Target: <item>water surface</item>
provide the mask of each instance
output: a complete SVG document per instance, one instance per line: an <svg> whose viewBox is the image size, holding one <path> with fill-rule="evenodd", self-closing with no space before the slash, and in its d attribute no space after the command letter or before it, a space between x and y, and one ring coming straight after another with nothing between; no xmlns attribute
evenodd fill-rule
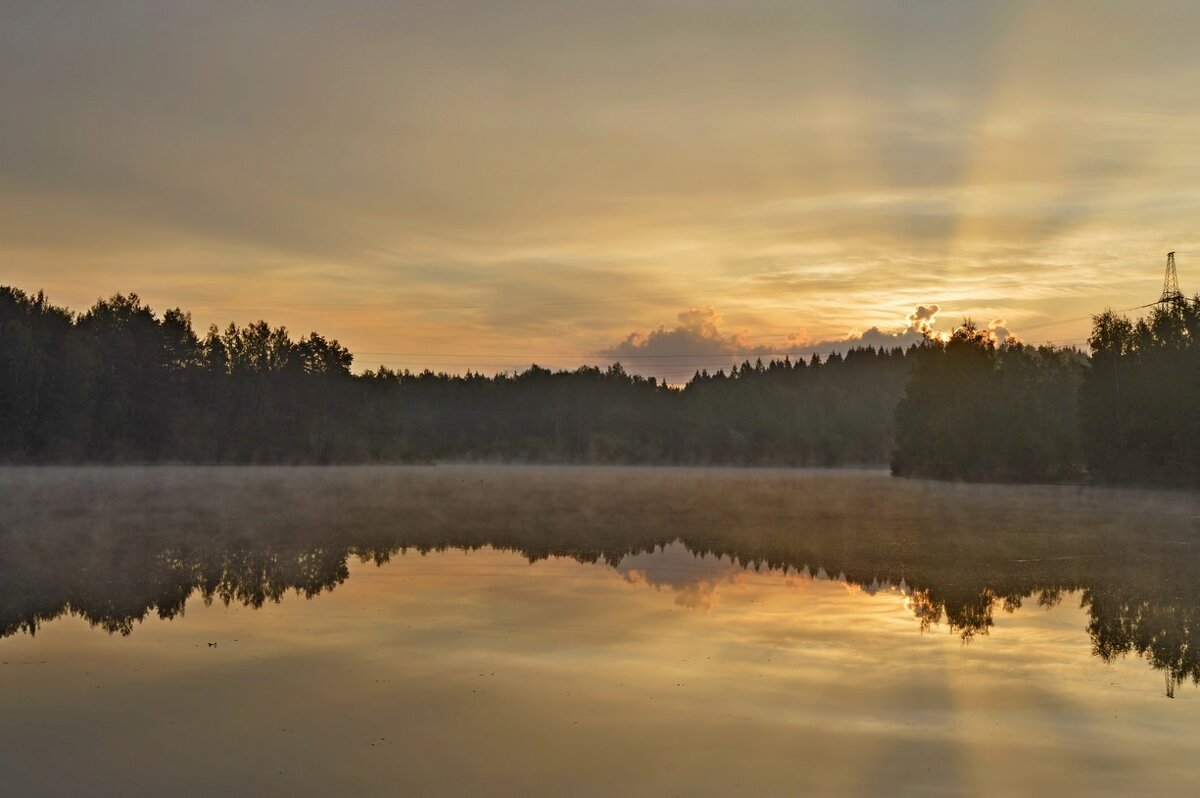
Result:
<svg viewBox="0 0 1200 798"><path fill-rule="evenodd" d="M872 472L438 466L422 468L244 468L0 469L0 785L13 795L399 795L1047 794L1185 794L1200 791L1196 652L1191 643L1200 604L1200 499L1195 494L1057 487L964 486L900 480Z"/></svg>

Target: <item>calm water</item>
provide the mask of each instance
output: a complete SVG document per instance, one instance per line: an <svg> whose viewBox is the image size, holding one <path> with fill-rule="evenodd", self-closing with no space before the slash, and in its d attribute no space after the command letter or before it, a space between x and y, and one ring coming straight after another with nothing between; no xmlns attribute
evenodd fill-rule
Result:
<svg viewBox="0 0 1200 798"><path fill-rule="evenodd" d="M1192 645L1200 614L1200 494L1052 487L964 486L897 480L876 472L437 467L293 469L0 469L0 795L393 795L1200 794L1200 652Z"/></svg>

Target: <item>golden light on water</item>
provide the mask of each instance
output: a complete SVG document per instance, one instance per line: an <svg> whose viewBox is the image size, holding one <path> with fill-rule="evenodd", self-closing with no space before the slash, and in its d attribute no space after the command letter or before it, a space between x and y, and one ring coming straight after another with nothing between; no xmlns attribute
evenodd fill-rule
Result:
<svg viewBox="0 0 1200 798"><path fill-rule="evenodd" d="M1190 748L1189 716L1177 702L1144 700L1161 685L1136 658L1105 666L1090 656L1084 612L1070 599L1051 611L1033 607L1003 615L988 636L966 644L941 625L923 633L899 590L864 591L841 582L767 570L726 572L673 546L637 558L641 570L552 558L531 564L516 554L485 549L399 556L387 565L353 564L348 582L310 601L294 595L264 610L192 603L181 620L143 622L129 638L109 637L74 618L48 623L35 638L5 640L0 741L19 733L25 746L64 727L76 732L56 746L68 772L139 750L137 785L145 790L192 771L197 784L229 783L310 790L352 783L371 795L398 783L427 795L502 783L532 794L552 794L555 784L571 784L573 792L652 794L665 784L695 792L768 791L800 778L829 790L872 794L894 783L952 792L1006 792L1056 784L1067 791L1129 787L1147 793L1176 788ZM149 689L163 701L154 708L135 698ZM220 775L203 770L212 761L224 762Z"/></svg>
<svg viewBox="0 0 1200 798"><path fill-rule="evenodd" d="M214 468L210 467L2 469L7 534L0 536L0 741L6 785L69 795L98 774L127 793L314 792L461 794L464 789L505 794L774 794L803 782L830 793L876 795L894 789L955 794L1127 793L1173 795L1198 789L1192 729L1198 667L1188 644L1196 615L1195 496L1182 492L1055 486L958 485L898 479L870 470L439 467Z"/></svg>

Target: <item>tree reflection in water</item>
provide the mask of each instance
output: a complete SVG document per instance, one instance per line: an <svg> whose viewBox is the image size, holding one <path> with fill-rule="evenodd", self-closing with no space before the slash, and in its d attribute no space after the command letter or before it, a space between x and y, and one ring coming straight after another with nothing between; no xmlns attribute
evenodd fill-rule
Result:
<svg viewBox="0 0 1200 798"><path fill-rule="evenodd" d="M428 468L300 468L0 469L0 636L37 632L40 624L69 613L111 633L127 634L150 614L169 619L183 614L188 599L261 607L293 591L310 598L347 580L350 557L382 564L400 553L489 547L518 553L532 562L553 556L612 566L677 541L695 556L721 556L747 569L822 570L868 590L881 584L906 584L917 623L924 629L943 622L966 640L989 632L997 610L1011 611L1029 602L1049 608L1076 592L1087 610L1093 654L1108 662L1133 652L1164 673L1168 696L1184 681L1200 682L1200 656L1191 641L1200 608L1200 557L1194 544L1200 529L1200 498L1196 494L1066 487L967 486L899 480L871 472L710 470L498 468L464 466Z"/></svg>

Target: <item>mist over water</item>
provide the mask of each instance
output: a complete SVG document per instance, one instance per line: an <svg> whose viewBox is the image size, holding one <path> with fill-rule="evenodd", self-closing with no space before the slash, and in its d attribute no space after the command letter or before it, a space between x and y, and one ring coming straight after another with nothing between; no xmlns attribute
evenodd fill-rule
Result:
<svg viewBox="0 0 1200 798"><path fill-rule="evenodd" d="M1186 492L949 484L889 478L883 471L438 466L317 468L0 468L0 773L24 795L95 794L330 794L353 784L355 794L665 794L787 794L807 783L819 791L873 795L898 784L923 794L1043 793L1175 794L1200 784L1194 735L1200 658L1190 645L1200 614L1200 496Z"/></svg>

